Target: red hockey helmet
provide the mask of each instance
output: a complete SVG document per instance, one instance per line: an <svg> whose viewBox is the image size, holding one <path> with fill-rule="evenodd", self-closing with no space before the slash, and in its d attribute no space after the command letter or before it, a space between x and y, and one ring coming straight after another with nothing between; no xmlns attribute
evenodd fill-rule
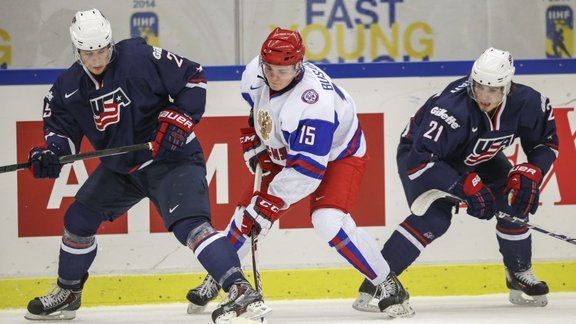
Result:
<svg viewBox="0 0 576 324"><path fill-rule="evenodd" d="M272 31L264 42L261 49L261 58L263 62L274 65L292 65L302 61L304 57L305 49L301 36L297 31L293 31L277 27Z"/></svg>

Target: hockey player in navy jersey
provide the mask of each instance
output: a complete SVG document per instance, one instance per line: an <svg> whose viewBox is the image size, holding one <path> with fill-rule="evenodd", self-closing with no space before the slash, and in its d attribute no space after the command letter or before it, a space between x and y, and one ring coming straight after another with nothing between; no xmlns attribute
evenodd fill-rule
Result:
<svg viewBox="0 0 576 324"><path fill-rule="evenodd" d="M152 141L153 150L102 158L100 164L82 185L64 216L64 229L60 249L57 288L45 296L35 298L29 302L26 318L31 320L72 319L81 303L82 290L97 251L96 233L102 222L115 220L144 198L148 197L152 201L162 217L165 227L174 234L180 243L190 248L200 262L229 294L234 316L260 318L270 310L263 302L260 293L254 290L243 275L236 251L227 238L212 227L204 156L199 142L194 132L194 126L200 121L205 109L207 82L200 64L160 48L148 46L142 38L127 39L114 45L110 23L97 9L76 12L70 27L70 33L77 62L61 74L44 99L43 115L45 143L31 149L29 159L34 178L57 178L62 167L57 157L77 153L82 140L85 136L96 150Z"/></svg>
<svg viewBox="0 0 576 324"><path fill-rule="evenodd" d="M409 205L419 196L431 189L437 189L459 197L467 204L467 214L481 219L490 220L498 210L526 219L537 211L542 177L548 172L558 153L558 140L553 112L548 98L529 87L512 81L515 70L510 52L489 47L474 63L470 74L451 83L441 92L429 98L410 120L401 136L397 152L398 170ZM506 284L510 291L509 299L513 304L545 306L547 302L548 285L534 276L531 261L531 237L529 228L498 218L496 224L496 236L505 267ZM444 234L451 225L453 202L443 199L434 201L422 217L412 214L405 219L385 243L381 252L390 265L391 270L399 274L408 268L426 247ZM517 137L528 160L513 166L501 150L511 145ZM360 299L370 283L365 281L360 288Z"/></svg>
<svg viewBox="0 0 576 324"><path fill-rule="evenodd" d="M361 182L368 156L365 138L357 117L355 103L347 92L333 83L329 76L314 64L303 62L305 48L299 32L276 28L269 35L262 45L260 54L247 65L241 80L242 95L251 108L250 127L241 129L241 141L247 166L254 173L256 165L260 164L265 174L260 191L253 192L253 186L249 186L234 213L227 229L229 238L239 251L240 258L248 254L251 230L253 226L259 238L264 237L283 211L302 199L309 199L311 206L311 221L318 236L335 250L360 272L373 287L374 303L361 307L369 307L376 312L383 312L392 317L405 317L413 315L408 295L378 250L375 240L362 229L358 228L350 213ZM216 297L220 288L210 275L201 285L189 291L187 297L190 301L189 313L201 312L208 302Z"/></svg>

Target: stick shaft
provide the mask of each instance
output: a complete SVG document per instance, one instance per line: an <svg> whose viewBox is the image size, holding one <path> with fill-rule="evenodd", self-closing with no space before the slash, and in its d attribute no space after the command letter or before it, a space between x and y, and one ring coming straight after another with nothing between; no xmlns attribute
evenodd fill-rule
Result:
<svg viewBox="0 0 576 324"><path fill-rule="evenodd" d="M251 252L253 271L254 279L255 283L255 287L258 292L262 293L262 284L260 275L257 264L257 238L255 234L254 227L253 225L251 235ZM253 191L255 192L260 190L262 178L262 169L260 165L261 164L257 164L254 176L254 184Z"/></svg>
<svg viewBox="0 0 576 324"><path fill-rule="evenodd" d="M81 160L104 157L122 154L138 151L145 150L152 150L151 142L144 143L131 145L113 148L106 149L72 155L63 156L59 159L61 163L67 163L76 161Z"/></svg>
<svg viewBox="0 0 576 324"><path fill-rule="evenodd" d="M567 242L576 245L576 238L572 238L562 234L555 233L551 231L545 229L535 224L529 222L517 217L508 214L503 212L497 212L496 216L514 223L522 225L539 232L550 236Z"/></svg>
<svg viewBox="0 0 576 324"><path fill-rule="evenodd" d="M148 150L152 150L151 142L146 143L131 145L88 152L70 155L61 156L59 159L62 164L68 163L76 161L110 156L148 149ZM4 173L8 172L21 170L30 168L31 164L28 162L23 163L15 164L12 165L0 166L0 173Z"/></svg>
<svg viewBox="0 0 576 324"><path fill-rule="evenodd" d="M461 203L462 201L460 198L449 193L436 189L432 189L427 191L415 199L411 207L412 213L417 216L421 216L425 214L427 210L433 202L439 199L447 199L452 201L455 203ZM576 239L563 234L556 233L545 229L540 226L512 215L500 211L496 213L497 217L517 224L522 225L539 232L567 242L576 245Z"/></svg>

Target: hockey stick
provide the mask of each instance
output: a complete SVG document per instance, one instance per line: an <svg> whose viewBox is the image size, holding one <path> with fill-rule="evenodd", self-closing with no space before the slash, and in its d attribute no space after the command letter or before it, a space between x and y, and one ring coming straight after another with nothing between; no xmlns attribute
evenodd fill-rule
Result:
<svg viewBox="0 0 576 324"><path fill-rule="evenodd" d="M121 154L148 149L148 150L152 150L152 146L151 142L145 143L125 146L94 151L70 155L60 156L59 161L63 164L81 160L111 156ZM8 172L21 170L30 168L31 164L29 161L24 163L14 164L12 165L0 166L0 173L4 173Z"/></svg>
<svg viewBox="0 0 576 324"><path fill-rule="evenodd" d="M464 201L458 197L438 189L430 189L415 199L410 208L413 214L417 216L422 216L428 209L432 203L438 199L448 199L455 203L460 203ZM563 241L576 245L576 239L563 234L558 234L543 228L538 225L529 222L522 219L500 211L497 211L496 217L521 225Z"/></svg>
<svg viewBox="0 0 576 324"><path fill-rule="evenodd" d="M262 284L260 275L257 264L257 240L254 225L251 230L251 252L253 271L255 285L257 292L262 293ZM254 177L254 187L253 191L255 192L260 190L262 178L262 169L259 163L256 166Z"/></svg>

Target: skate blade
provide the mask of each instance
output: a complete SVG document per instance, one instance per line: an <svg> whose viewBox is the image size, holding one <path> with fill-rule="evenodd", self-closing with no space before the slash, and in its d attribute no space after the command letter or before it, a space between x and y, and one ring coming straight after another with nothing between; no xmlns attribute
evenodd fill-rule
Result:
<svg viewBox="0 0 576 324"><path fill-rule="evenodd" d="M356 300L353 303L352 307L356 310L364 312L372 312L379 313L381 312L378 305L379 300L375 298L370 294L364 293L360 293Z"/></svg>
<svg viewBox="0 0 576 324"><path fill-rule="evenodd" d="M233 311L228 312L221 315L215 319L215 323L218 324L246 323L267 323L264 316L272 311L272 309L266 305L265 305L263 301L258 301L250 304L246 307L246 311L239 316Z"/></svg>
<svg viewBox="0 0 576 324"><path fill-rule="evenodd" d="M542 307L546 306L548 302L546 295L542 295L530 296L525 294L520 290L510 290L509 297L509 301L513 304L521 306L538 307Z"/></svg>
<svg viewBox="0 0 576 324"><path fill-rule="evenodd" d="M392 318L409 318L414 316L415 312L412 307L409 303L408 301L405 301L401 304L392 305L383 310L386 314L387 315Z"/></svg>
<svg viewBox="0 0 576 324"><path fill-rule="evenodd" d="M199 314L204 312L207 307L207 305L202 306L191 303L190 302L187 309L187 313L190 314Z"/></svg>
<svg viewBox="0 0 576 324"><path fill-rule="evenodd" d="M257 319L251 319L240 317L235 317L237 318L233 318L230 322L230 324L266 324L268 323L264 317Z"/></svg>
<svg viewBox="0 0 576 324"><path fill-rule="evenodd" d="M50 321L67 320L71 320L75 318L76 312L77 311L69 311L63 310L65 311L60 311L56 312L46 315L38 315L27 312L24 316L25 318L29 320L42 321Z"/></svg>
<svg viewBox="0 0 576 324"><path fill-rule="evenodd" d="M246 311L246 312L241 314L239 317L242 318L246 318L254 320L258 320L264 317L264 316L272 311L272 309L266 305L263 301L259 301L251 303L247 306Z"/></svg>
<svg viewBox="0 0 576 324"><path fill-rule="evenodd" d="M215 320L215 324L268 324L267 320L263 317L257 318L251 318L253 319L242 317L235 317L235 315L229 316L223 315L219 317Z"/></svg>

